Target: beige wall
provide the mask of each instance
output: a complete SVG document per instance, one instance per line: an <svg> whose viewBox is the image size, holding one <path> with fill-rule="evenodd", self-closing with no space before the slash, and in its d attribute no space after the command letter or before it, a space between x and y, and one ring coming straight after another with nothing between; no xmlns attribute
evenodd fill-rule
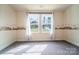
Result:
<svg viewBox="0 0 79 59"><path fill-rule="evenodd" d="M64 13L63 11L54 11L54 24L55 28L57 28L64 26L63 25L64 19L64 15L63 17ZM55 30L55 34L54 37L55 35L55 40L63 40L63 34L64 34L62 29L57 29Z"/></svg>
<svg viewBox="0 0 79 59"><path fill-rule="evenodd" d="M10 6L6 5L0 5L0 28L3 27L7 27L5 26L10 27L16 27L16 16L15 12ZM16 30L1 30L0 33L0 50L4 49L6 47L16 41Z"/></svg>
<svg viewBox="0 0 79 59"><path fill-rule="evenodd" d="M64 18L65 16L64 21L64 27L65 25L68 26L79 28L79 5L72 5L72 6L66 9L64 13ZM71 43L75 44L75 45L79 46L79 29L74 29L76 30L64 30L65 35L64 38L66 40Z"/></svg>
<svg viewBox="0 0 79 59"><path fill-rule="evenodd" d="M26 27L27 16L27 14L28 13L19 11L18 13L17 11L17 26L20 27ZM55 25L53 26L57 27L60 26L60 28L63 24L63 11L54 11L54 21ZM27 41L28 39L26 33L26 31L24 30L17 30L17 41ZM43 38L44 39L46 40L50 37L46 36L50 34L47 34L45 36L45 33L41 34L39 33L37 34L33 34L33 36L31 36L35 39L34 40L40 39L39 40ZM61 30L55 30L55 35L54 35L56 40L63 40L63 39L62 36L63 38L62 34L63 36L63 31ZM26 29L27 29L28 28L26 28ZM53 38L53 40L54 40L54 39Z"/></svg>
<svg viewBox="0 0 79 59"><path fill-rule="evenodd" d="M25 27L27 30L26 25L27 16L26 12L22 12L21 11L17 12L17 16L16 14L17 18L17 27ZM17 30L17 41L27 41L27 39L26 30Z"/></svg>

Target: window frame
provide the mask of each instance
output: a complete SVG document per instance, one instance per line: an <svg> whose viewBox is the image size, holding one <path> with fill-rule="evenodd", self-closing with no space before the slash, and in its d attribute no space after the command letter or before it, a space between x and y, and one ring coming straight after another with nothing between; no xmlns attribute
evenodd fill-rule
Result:
<svg viewBox="0 0 79 59"><path fill-rule="evenodd" d="M49 17L50 15L51 19L51 23L49 23L46 25L51 24L51 29L49 30L51 30L53 25L52 26L53 21L53 17L52 13L31 13L28 15L38 15L38 21L37 26L38 24L38 30L35 32L31 31L31 33L49 33L50 31L44 31L42 26L44 25L42 20L43 20L42 14L43 15L45 15ZM30 25L30 30L31 28L31 23ZM32 25L33 25L33 24L32 23Z"/></svg>
<svg viewBox="0 0 79 59"><path fill-rule="evenodd" d="M39 16L38 16L38 20L36 21L38 21L37 25L38 25L37 31L35 32L34 32L31 30L32 33L39 33L40 32L39 27ZM30 15L40 15L38 14L28 14ZM31 28L31 22L30 24L30 30ZM32 25L33 25L33 24L32 23Z"/></svg>
<svg viewBox="0 0 79 59"><path fill-rule="evenodd" d="M41 17L41 31L43 33L49 33L49 31L44 31L43 28L44 23L43 22L43 17ZM44 15L48 16L49 15L51 18L51 23L48 23L47 25L51 24L51 28L50 31L52 28L52 23L53 23L52 19L53 21L52 16L53 18L52 14L43 14L41 16L43 15L46 16ZM45 24L45 25L46 25L47 24Z"/></svg>

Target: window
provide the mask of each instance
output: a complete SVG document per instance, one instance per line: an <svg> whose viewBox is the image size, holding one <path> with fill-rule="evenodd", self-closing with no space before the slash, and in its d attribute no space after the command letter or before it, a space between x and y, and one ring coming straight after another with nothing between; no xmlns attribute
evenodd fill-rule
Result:
<svg viewBox="0 0 79 59"><path fill-rule="evenodd" d="M38 31L39 23L39 14L30 14L29 16L30 24L30 28L32 32L38 32L39 30Z"/></svg>
<svg viewBox="0 0 79 59"><path fill-rule="evenodd" d="M49 32L51 30L52 20L52 15L48 14L44 14L43 13L41 22L42 24L42 32Z"/></svg>
<svg viewBox="0 0 79 59"><path fill-rule="evenodd" d="M29 14L28 16L30 23L30 28L31 32L35 33L36 32L47 32L51 31L52 27L52 22L53 24L52 19L53 19L52 14Z"/></svg>

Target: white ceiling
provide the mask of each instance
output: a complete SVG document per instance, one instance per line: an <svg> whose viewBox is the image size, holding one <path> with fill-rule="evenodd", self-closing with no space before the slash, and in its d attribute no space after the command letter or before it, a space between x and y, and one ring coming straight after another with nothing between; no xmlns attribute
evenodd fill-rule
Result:
<svg viewBox="0 0 79 59"><path fill-rule="evenodd" d="M11 6L17 11L28 11L26 10L31 11L39 11L37 10L41 11L45 11L58 10L63 10L70 6L69 4L12 4Z"/></svg>

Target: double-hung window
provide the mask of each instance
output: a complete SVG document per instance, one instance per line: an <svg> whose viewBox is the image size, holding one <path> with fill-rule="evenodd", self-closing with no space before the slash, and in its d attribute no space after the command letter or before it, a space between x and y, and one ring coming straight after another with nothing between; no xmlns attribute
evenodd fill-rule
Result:
<svg viewBox="0 0 79 59"><path fill-rule="evenodd" d="M30 28L32 33L45 32L50 32L52 28L52 26L53 20L52 22L53 18L52 14L30 14L28 15L30 23Z"/></svg>
<svg viewBox="0 0 79 59"><path fill-rule="evenodd" d="M41 16L42 20L41 18L42 28L41 27L42 31L43 32L50 32L52 27L52 15L50 14L42 14L42 18Z"/></svg>
<svg viewBox="0 0 79 59"><path fill-rule="evenodd" d="M31 32L39 32L39 14L29 14L30 26Z"/></svg>

